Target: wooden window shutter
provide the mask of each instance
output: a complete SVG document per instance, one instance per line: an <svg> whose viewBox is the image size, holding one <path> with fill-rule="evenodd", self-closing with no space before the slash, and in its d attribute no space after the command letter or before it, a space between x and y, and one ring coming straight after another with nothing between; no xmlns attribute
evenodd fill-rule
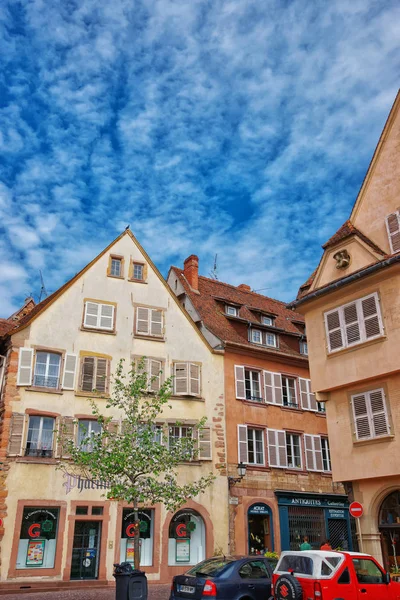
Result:
<svg viewBox="0 0 400 600"><path fill-rule="evenodd" d="M64 368L63 383L62 385L63 389L68 389L73 390L75 385L75 374L77 358L76 354L66 354L64 364Z"/></svg>
<svg viewBox="0 0 400 600"><path fill-rule="evenodd" d="M99 304L91 302L86 302L85 305L84 326L94 328L98 327L98 318L100 306Z"/></svg>
<svg viewBox="0 0 400 600"><path fill-rule="evenodd" d="M238 425L238 461L246 464L248 463L248 453L247 432L247 425Z"/></svg>
<svg viewBox="0 0 400 600"><path fill-rule="evenodd" d="M61 423L60 421L60 426L56 452L58 456L61 456L65 458L70 458L65 444L68 441L75 441L75 423L73 417L63 417Z"/></svg>
<svg viewBox="0 0 400 600"><path fill-rule="evenodd" d="M323 471L322 447L320 436L313 436L314 451L315 469L318 471Z"/></svg>
<svg viewBox="0 0 400 600"><path fill-rule="evenodd" d="M149 363L148 371L149 375L149 391L156 393L160 390L161 384L161 380L162 362L158 360L148 359Z"/></svg>
<svg viewBox="0 0 400 600"><path fill-rule="evenodd" d="M234 369L235 373L235 380L236 398L239 399L243 400L246 398L245 391L245 371L243 366L239 366L235 365Z"/></svg>
<svg viewBox="0 0 400 600"><path fill-rule="evenodd" d="M195 364L191 362L189 366L190 382L190 394L196 396L200 396L201 387L200 384L200 376L201 372L200 365Z"/></svg>
<svg viewBox="0 0 400 600"><path fill-rule="evenodd" d="M361 304L366 340L370 339L380 335L383 333L383 329L381 321L381 317L379 307L379 302L377 294L375 294L361 300Z"/></svg>
<svg viewBox="0 0 400 600"><path fill-rule="evenodd" d="M345 329L347 345L350 345L359 342L361 338L359 319L357 308L357 302L343 306L343 316L345 325Z"/></svg>
<svg viewBox="0 0 400 600"><path fill-rule="evenodd" d="M33 349L29 348L22 348L22 346L19 350L19 361L18 368L17 385L28 386L32 385L33 356Z"/></svg>
<svg viewBox="0 0 400 600"><path fill-rule="evenodd" d="M279 462L279 466L282 467L287 468L288 464L287 463L286 438L286 432L282 430L277 430L276 432L277 436L278 452Z"/></svg>
<svg viewBox="0 0 400 600"><path fill-rule="evenodd" d="M107 304L102 304L100 314L100 328L105 329L112 330L114 327L114 314L115 306Z"/></svg>
<svg viewBox="0 0 400 600"><path fill-rule="evenodd" d="M286 436L285 431L279 430L267 429L267 437L268 453L269 465L275 467L287 467L286 440Z"/></svg>
<svg viewBox="0 0 400 600"><path fill-rule="evenodd" d="M95 370L95 357L84 357L82 361L82 368L81 387L82 391L92 392L95 386L94 384Z"/></svg>
<svg viewBox="0 0 400 600"><path fill-rule="evenodd" d="M340 320L339 310L335 310L325 314L325 319L327 336L329 351L337 350L343 347L344 343L342 334L342 330Z"/></svg>
<svg viewBox="0 0 400 600"><path fill-rule="evenodd" d="M267 403L271 403L279 405L283 405L282 388L282 381L280 373L275 373L267 371L263 371L264 377L264 387L265 399Z"/></svg>
<svg viewBox="0 0 400 600"><path fill-rule="evenodd" d="M1 397L3 383L5 374L6 360L6 356L0 355L0 395Z"/></svg>
<svg viewBox="0 0 400 600"><path fill-rule="evenodd" d="M150 335L149 318L149 309L142 307L137 307L136 329L136 333L142 335Z"/></svg>
<svg viewBox="0 0 400 600"><path fill-rule="evenodd" d="M198 456L199 460L211 460L212 456L211 433L211 427L205 427L198 431Z"/></svg>
<svg viewBox="0 0 400 600"><path fill-rule="evenodd" d="M386 225L388 233L389 240L392 253L396 253L400 251L400 216L398 211L390 214L386 218Z"/></svg>
<svg viewBox="0 0 400 600"><path fill-rule="evenodd" d="M26 415L18 413L13 413L11 419L11 426L9 442L8 449L8 456L19 456L23 455L23 451L22 446L25 424L27 419Z"/></svg>
<svg viewBox="0 0 400 600"><path fill-rule="evenodd" d="M354 420L356 437L358 439L370 438L372 433L371 431L369 415L368 416L367 398L365 394L360 394L352 397L352 403Z"/></svg>
<svg viewBox="0 0 400 600"><path fill-rule="evenodd" d="M176 395L188 395L188 363L174 363L174 391Z"/></svg>
<svg viewBox="0 0 400 600"><path fill-rule="evenodd" d="M104 358L96 358L96 374L95 387L96 391L103 393L107 390L108 372L108 360Z"/></svg>
<svg viewBox="0 0 400 600"><path fill-rule="evenodd" d="M151 318L150 329L150 333L152 336L161 337L163 336L163 311L156 309L151 309L150 312Z"/></svg>
<svg viewBox="0 0 400 600"><path fill-rule="evenodd" d="M306 465L307 470L312 471L316 470L315 466L314 451L313 440L313 436L306 434L304 436L305 447Z"/></svg>
<svg viewBox="0 0 400 600"><path fill-rule="evenodd" d="M304 410L310 410L309 394L308 381L308 380L303 378L299 378L300 397L301 401L301 405Z"/></svg>
<svg viewBox="0 0 400 600"><path fill-rule="evenodd" d="M375 390L369 393L369 396L374 434L376 436L388 435L390 432L389 422L386 405L384 393L383 389L378 389L380 390Z"/></svg>
<svg viewBox="0 0 400 600"><path fill-rule="evenodd" d="M283 403L282 386L282 381L281 374L279 373L273 373L274 397L275 395L275 404L280 405L284 404Z"/></svg>

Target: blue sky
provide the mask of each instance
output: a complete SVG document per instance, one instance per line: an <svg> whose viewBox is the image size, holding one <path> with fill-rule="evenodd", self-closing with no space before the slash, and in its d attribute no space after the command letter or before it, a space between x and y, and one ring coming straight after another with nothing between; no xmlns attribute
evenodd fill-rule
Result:
<svg viewBox="0 0 400 600"><path fill-rule="evenodd" d="M39 294L41 269L47 290L52 292L102 250L128 224L165 276L170 264L180 265L191 252L200 255L200 273L208 275L217 253L219 279L235 284L246 283L268 295L290 301L319 260L322 244L348 216L399 85L400 47L400 5L397 1L363 0L321 2L314 0L15 0L0 4L0 316L9 316L28 294Z"/></svg>

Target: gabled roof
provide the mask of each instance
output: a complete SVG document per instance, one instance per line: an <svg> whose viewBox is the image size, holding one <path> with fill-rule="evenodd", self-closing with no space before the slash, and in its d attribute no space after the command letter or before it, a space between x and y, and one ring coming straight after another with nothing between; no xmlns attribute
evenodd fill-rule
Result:
<svg viewBox="0 0 400 600"><path fill-rule="evenodd" d="M325 250L352 236L357 236L367 244L375 252L385 257L385 252L381 249L364 234L352 224L350 220L347 220L339 229L322 247Z"/></svg>
<svg viewBox="0 0 400 600"><path fill-rule="evenodd" d="M264 330L275 331L280 335L279 349L269 348L267 350L273 354L284 354L305 358L300 353L289 346L285 340L284 335L299 337L305 332L301 326L305 318L300 314L287 309L285 303L254 292L202 276L198 278L198 293L194 292L186 279L182 269L175 267L170 268L176 273L187 294L205 326L224 343L229 343L243 345L253 348L266 349L248 341L247 328L243 334L240 330L244 327L238 327L238 324L252 324ZM224 311L224 303L240 306L238 318L226 315ZM261 325L260 314L276 315L274 322L274 327Z"/></svg>

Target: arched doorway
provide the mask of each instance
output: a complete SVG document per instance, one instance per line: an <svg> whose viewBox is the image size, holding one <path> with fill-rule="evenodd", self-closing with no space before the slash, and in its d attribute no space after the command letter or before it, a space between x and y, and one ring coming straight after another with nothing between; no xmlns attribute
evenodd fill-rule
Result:
<svg viewBox="0 0 400 600"><path fill-rule="evenodd" d="M263 554L268 551L274 551L273 521L271 508L266 503L255 503L250 506L248 510L248 554Z"/></svg>
<svg viewBox="0 0 400 600"><path fill-rule="evenodd" d="M194 565L205 559L206 547L204 520L197 511L188 508L178 511L172 518L169 527L168 560L168 565Z"/></svg>
<svg viewBox="0 0 400 600"><path fill-rule="evenodd" d="M400 568L400 490L397 490L386 497L381 506L379 513L379 528L381 535L382 553L384 562L387 569L394 567Z"/></svg>

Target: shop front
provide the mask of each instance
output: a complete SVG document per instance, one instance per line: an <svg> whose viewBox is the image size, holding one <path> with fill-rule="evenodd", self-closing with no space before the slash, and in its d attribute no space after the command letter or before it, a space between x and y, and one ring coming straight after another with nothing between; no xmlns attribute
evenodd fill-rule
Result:
<svg viewBox="0 0 400 600"><path fill-rule="evenodd" d="M269 551L274 551L274 543L272 509L265 503L258 502L253 504L249 507L247 512L248 532L248 553L254 555L259 555Z"/></svg>
<svg viewBox="0 0 400 600"><path fill-rule="evenodd" d="M278 500L281 541L281 550L298 550L305 536L307 536L313 549L318 549L328 538L333 549L353 550L349 512L349 504L347 495L306 493L282 491L275 491Z"/></svg>
<svg viewBox="0 0 400 600"><path fill-rule="evenodd" d="M379 511L379 530L381 535L382 555L385 566L395 575L400 577L400 490L389 494L384 500Z"/></svg>

